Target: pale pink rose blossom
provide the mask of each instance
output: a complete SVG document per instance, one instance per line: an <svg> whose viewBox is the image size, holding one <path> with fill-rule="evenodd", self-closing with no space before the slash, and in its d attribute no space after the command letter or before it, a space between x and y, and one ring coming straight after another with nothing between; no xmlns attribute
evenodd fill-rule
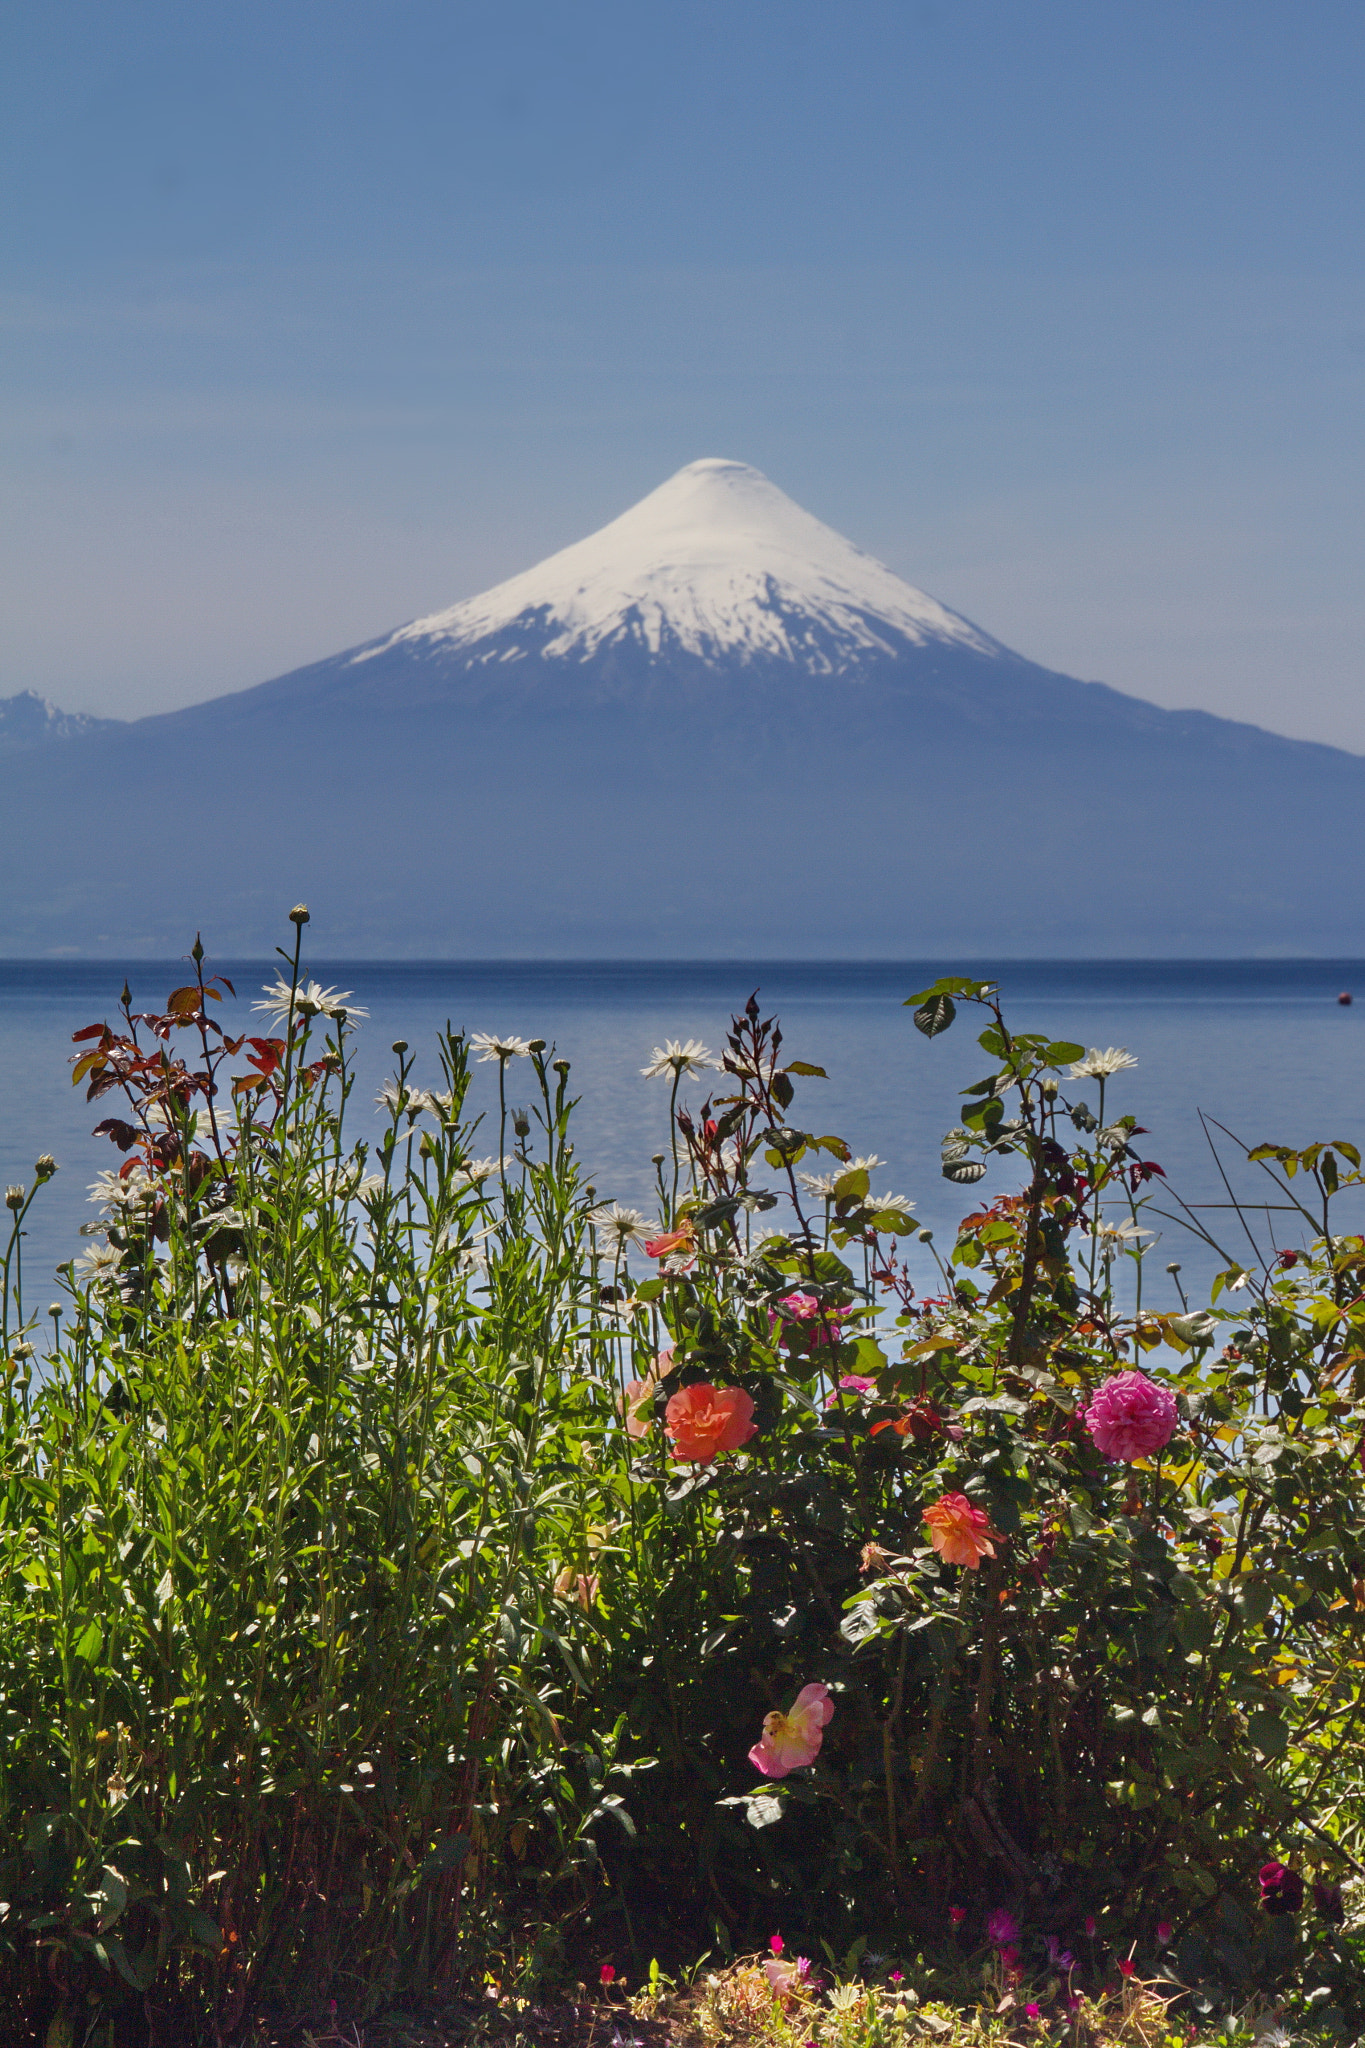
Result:
<svg viewBox="0 0 1365 2048"><path fill-rule="evenodd" d="M774 1958L763 1963L762 1967L775 1995L784 1998L792 1997L812 1984L812 1966L810 1960L804 1956L791 1959Z"/></svg>
<svg viewBox="0 0 1365 2048"><path fill-rule="evenodd" d="M772 1711L764 1718L762 1738L749 1752L749 1760L763 1776L774 1779L785 1777L790 1771L812 1764L822 1744L824 1728L832 1717L834 1706L827 1685L815 1683L802 1688L789 1714Z"/></svg>
<svg viewBox="0 0 1365 2048"><path fill-rule="evenodd" d="M1140 1371L1130 1369L1106 1380L1093 1396L1084 1414L1085 1425L1100 1452L1112 1462L1131 1462L1164 1448L1177 1427L1177 1407L1175 1397Z"/></svg>

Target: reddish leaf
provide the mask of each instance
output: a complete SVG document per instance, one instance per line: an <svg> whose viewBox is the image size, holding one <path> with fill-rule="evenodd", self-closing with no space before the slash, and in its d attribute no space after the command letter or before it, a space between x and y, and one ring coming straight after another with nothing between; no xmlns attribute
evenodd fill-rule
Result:
<svg viewBox="0 0 1365 2048"><path fill-rule="evenodd" d="M181 987L172 992L167 1002L167 1013L172 1016L177 1016L197 1012L200 1007L200 992L196 986Z"/></svg>
<svg viewBox="0 0 1365 2048"><path fill-rule="evenodd" d="M74 1063L72 1075L72 1085L77 1085L93 1070L107 1064L102 1050L85 1054Z"/></svg>
<svg viewBox="0 0 1365 2048"><path fill-rule="evenodd" d="M92 1135L108 1135L121 1152L127 1152L138 1142L139 1134L136 1128L125 1120L112 1118L103 1120L94 1127Z"/></svg>
<svg viewBox="0 0 1365 2048"><path fill-rule="evenodd" d="M79 1043L95 1038L104 1038L108 1032L108 1024L101 1023L89 1026L72 1034L72 1042Z"/></svg>

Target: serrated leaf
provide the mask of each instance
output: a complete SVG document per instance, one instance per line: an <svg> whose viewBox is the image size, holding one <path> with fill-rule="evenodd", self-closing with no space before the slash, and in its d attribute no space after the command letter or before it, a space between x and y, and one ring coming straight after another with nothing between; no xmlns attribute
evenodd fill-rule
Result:
<svg viewBox="0 0 1365 2048"><path fill-rule="evenodd" d="M956 1016L956 1008L950 996L945 993L932 996L913 1013L913 1022L919 1031L930 1038L950 1028Z"/></svg>

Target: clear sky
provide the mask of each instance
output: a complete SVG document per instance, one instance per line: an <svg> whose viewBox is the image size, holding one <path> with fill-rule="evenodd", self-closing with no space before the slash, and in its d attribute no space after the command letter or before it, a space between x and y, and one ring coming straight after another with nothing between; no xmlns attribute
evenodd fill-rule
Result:
<svg viewBox="0 0 1365 2048"><path fill-rule="evenodd" d="M0 696L30 686L68 706L127 716L246 686L471 594L603 522L690 459L719 454L754 462L817 515L1029 657L1173 705L1195 705L1365 751L1361 493L1365 366L1362 175L1365 8L1354 0L979 0L353 0L0 0Z"/></svg>

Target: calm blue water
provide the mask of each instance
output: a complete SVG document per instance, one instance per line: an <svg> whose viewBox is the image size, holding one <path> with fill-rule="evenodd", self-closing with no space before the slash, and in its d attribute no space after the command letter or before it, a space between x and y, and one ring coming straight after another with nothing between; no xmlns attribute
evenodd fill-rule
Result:
<svg viewBox="0 0 1365 2048"><path fill-rule="evenodd" d="M1201 1109L1250 1143L1343 1136L1365 1146L1360 1032L1365 1025L1365 962L1279 960L1247 962L1004 962L996 971L975 963L390 963L311 961L307 973L347 990L372 1013L359 1032L355 1130L378 1134L372 1096L393 1065L391 1041L404 1037L419 1056L417 1080L437 1083L434 1037L443 1025L548 1039L569 1059L580 1106L578 1150L601 1192L653 1211L651 1153L666 1147L667 1086L638 1072L663 1038L697 1036L718 1051L729 1015L757 988L764 1008L782 1017L788 1054L825 1065L830 1080L801 1083L792 1119L885 1159L873 1182L915 1200L920 1218L942 1237L967 1208L1013 1184L1005 1161L974 1191L957 1190L939 1176L939 1138L957 1119L957 1088L989 1070L965 1011L949 1033L929 1043L915 1031L902 999L943 972L1000 973L1008 1014L1017 1027L1133 1051L1141 1065L1111 1085L1110 1112L1131 1109L1150 1132L1140 1143L1189 1203L1225 1203L1228 1198L1196 1116ZM35 1282L79 1250L89 1181L118 1157L90 1128L109 1106L90 1107L68 1079L72 1031L110 1017L126 973L137 1005L157 1006L187 974L185 963L0 962L0 1182L31 1181L34 1158L50 1150L61 1168L33 1210L24 1266ZM1157 1306L1170 1294L1165 1261L1181 1258L1187 1282L1212 1270L1212 1261L1168 1224L1151 1266ZM239 1001L223 1005L223 1022L240 1030L271 963L208 962L234 979ZM1265 1202L1269 1188L1225 1146L1224 1162L1239 1194ZM1200 1210L1242 1257L1247 1247L1227 1209ZM477 1101L495 1106L496 1067L475 1067ZM1279 1246L1302 1241L1293 1218L1267 1218ZM1355 990L1354 1008L1337 1005L1340 990Z"/></svg>

